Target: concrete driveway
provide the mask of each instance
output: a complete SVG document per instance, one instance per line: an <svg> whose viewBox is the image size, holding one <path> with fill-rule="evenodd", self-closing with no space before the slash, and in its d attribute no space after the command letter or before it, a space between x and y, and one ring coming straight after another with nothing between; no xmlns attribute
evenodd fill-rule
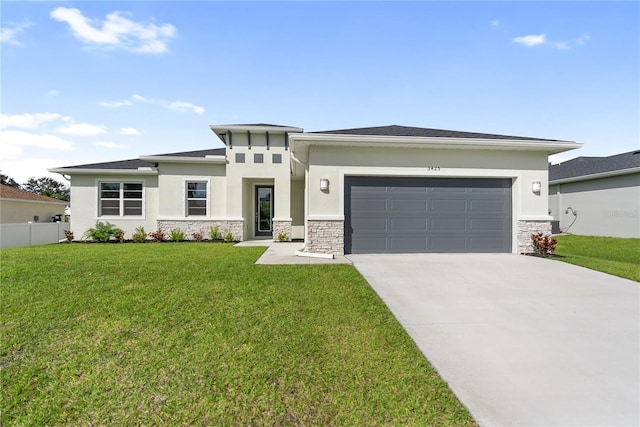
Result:
<svg viewBox="0 0 640 427"><path fill-rule="evenodd" d="M350 259L388 306L439 373L482 426L640 426L640 296L638 283L559 262L526 256L503 254L404 254L400 255L348 255Z"/></svg>

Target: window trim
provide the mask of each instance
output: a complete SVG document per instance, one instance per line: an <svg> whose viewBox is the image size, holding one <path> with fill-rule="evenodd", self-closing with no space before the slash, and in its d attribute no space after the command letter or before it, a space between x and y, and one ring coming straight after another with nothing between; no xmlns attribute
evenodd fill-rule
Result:
<svg viewBox="0 0 640 427"><path fill-rule="evenodd" d="M96 182L97 194L97 218L112 219L144 219L146 216L146 181L134 179L133 180L125 179L101 179ZM119 195L118 199L114 198L110 200L118 200L119 205L119 214L117 215L102 214L102 184L106 183L119 184ZM124 199L124 184L141 184L141 199ZM124 210L125 200L141 200L141 215L124 215Z"/></svg>
<svg viewBox="0 0 640 427"><path fill-rule="evenodd" d="M196 178L192 179L184 179L184 195L183 199L184 203L184 216L188 218L205 218L210 217L211 208L210 203L211 185L210 180L206 179L199 179ZM191 183L204 183L206 187L205 208L205 215L197 215L189 214L189 200L203 200L199 198L188 198L188 185Z"/></svg>

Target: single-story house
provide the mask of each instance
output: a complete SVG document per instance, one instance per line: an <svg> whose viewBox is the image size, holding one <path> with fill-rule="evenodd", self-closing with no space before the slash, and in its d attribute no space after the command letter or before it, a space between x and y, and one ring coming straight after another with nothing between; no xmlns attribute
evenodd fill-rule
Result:
<svg viewBox="0 0 640 427"><path fill-rule="evenodd" d="M580 235L584 235L640 238L640 150L604 157L579 157L559 164L551 165L549 169L549 205L550 213L559 223L560 230Z"/></svg>
<svg viewBox="0 0 640 427"><path fill-rule="evenodd" d="M206 235L210 226L218 226L223 233L231 232L236 240L267 238L304 239L304 251L313 254L439 252L498 252L517 253L531 251L531 233L538 231L549 232L551 218L548 214L548 155L581 147L577 142L399 126L387 126L304 133L302 128L265 124L211 125L224 147L195 151L141 156L135 159L50 169L70 178L73 212L72 231L80 236L98 220L109 221L131 234L139 225L148 230L181 228L188 236L195 231Z"/></svg>
<svg viewBox="0 0 640 427"><path fill-rule="evenodd" d="M58 216L63 217L68 202L22 190L14 187L0 184L0 223L52 222L53 217Z"/></svg>

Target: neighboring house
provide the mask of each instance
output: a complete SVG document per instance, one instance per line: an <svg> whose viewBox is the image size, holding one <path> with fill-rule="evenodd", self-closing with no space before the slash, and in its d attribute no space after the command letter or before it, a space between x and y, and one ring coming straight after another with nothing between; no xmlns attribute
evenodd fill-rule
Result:
<svg viewBox="0 0 640 427"><path fill-rule="evenodd" d="M70 177L73 208L72 231L80 236L98 220L112 222L130 235L138 225L148 230L181 228L188 236L197 231L206 236L210 226L219 226L222 233L231 232L237 240L268 238L305 239L305 252L339 255L345 253L426 252L526 252L531 250L531 233L535 231L549 232L551 218L548 214L548 155L581 147L576 142L397 126L389 126L304 133L302 128L262 124L211 125L225 148L145 156L135 159L50 169Z"/></svg>
<svg viewBox="0 0 640 427"><path fill-rule="evenodd" d="M584 235L640 238L640 150L637 150L607 157L580 157L549 167L549 210L554 219L560 221L560 230L575 234Z"/></svg>
<svg viewBox="0 0 640 427"><path fill-rule="evenodd" d="M9 186L0 184L0 223L25 223L30 221L35 222L52 222L52 217L58 215L63 216L68 202L49 197L36 194Z"/></svg>

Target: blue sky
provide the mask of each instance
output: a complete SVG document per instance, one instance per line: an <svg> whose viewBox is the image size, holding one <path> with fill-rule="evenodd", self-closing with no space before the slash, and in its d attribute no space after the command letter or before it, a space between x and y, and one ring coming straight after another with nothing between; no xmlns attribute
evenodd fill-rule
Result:
<svg viewBox="0 0 640 427"><path fill-rule="evenodd" d="M1 147L0 170L20 182L46 174L46 168L133 158L140 155L195 150L221 146L209 124L262 122L298 126L310 131L391 124L569 140L585 143L584 148L559 156L561 160L579 156L602 156L640 149L640 2L166 2L141 1L135 2L1 2Z"/></svg>

